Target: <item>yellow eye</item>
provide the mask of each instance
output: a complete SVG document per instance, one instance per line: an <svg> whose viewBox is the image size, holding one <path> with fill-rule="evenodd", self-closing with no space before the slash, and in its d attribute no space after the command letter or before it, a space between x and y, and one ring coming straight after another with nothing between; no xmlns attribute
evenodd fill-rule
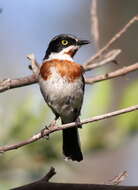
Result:
<svg viewBox="0 0 138 190"><path fill-rule="evenodd" d="M63 40L61 41L62 45L66 46L69 42L67 40Z"/></svg>

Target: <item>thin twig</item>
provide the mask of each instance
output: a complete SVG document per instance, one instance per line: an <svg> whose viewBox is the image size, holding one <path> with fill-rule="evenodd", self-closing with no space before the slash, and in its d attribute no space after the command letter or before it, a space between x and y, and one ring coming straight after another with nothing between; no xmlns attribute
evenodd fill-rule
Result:
<svg viewBox="0 0 138 190"><path fill-rule="evenodd" d="M127 108L122 109L112 112L97 116L91 118L85 119L84 120L70 123L61 125L62 126L56 126L52 127L49 129L47 129L47 128L43 130L43 134L42 132L39 132L39 133L24 141L10 145L1 146L0 149L0 151L1 153L12 150L17 149L28 144L30 144L56 131L62 130L68 128L74 127L76 126L85 124L98 121L101 120L113 117L114 116L115 116L126 113L138 110L138 105L134 105L136 106L132 106Z"/></svg>
<svg viewBox="0 0 138 190"><path fill-rule="evenodd" d="M127 176L128 178L128 174L127 171L125 171L123 172L117 176L116 176L110 180L106 183L103 184L112 185L118 185L126 179Z"/></svg>
<svg viewBox="0 0 138 190"><path fill-rule="evenodd" d="M132 18L119 32L115 34L116 35L112 38L111 39L105 46L101 49L91 58L87 61L86 60L85 66L91 64L92 64L92 62L98 58L103 54L104 54L107 49L116 41L126 32L131 25L137 21L138 21L138 16L136 16Z"/></svg>
<svg viewBox="0 0 138 190"><path fill-rule="evenodd" d="M37 76L38 76L40 69L40 67L36 60L35 55L34 54L31 54L27 55L27 60L28 58L31 62L31 66L33 73Z"/></svg>
<svg viewBox="0 0 138 190"><path fill-rule="evenodd" d="M91 84L102 81L118 77L122 76L134 71L138 70L138 63L135 63L135 64L125 67L122 68L109 73L104 74L93 77L85 78L85 83L87 84Z"/></svg>
<svg viewBox="0 0 138 190"><path fill-rule="evenodd" d="M91 32L93 36L95 43L95 44L98 50L99 44L99 25L98 21L97 8L97 0L93 0L92 2L91 11L91 24L92 22L91 27Z"/></svg>
<svg viewBox="0 0 138 190"><path fill-rule="evenodd" d="M84 64L82 65L85 71L85 72L91 70L95 69L96 68L100 67L104 65L115 61L115 58L123 51L120 49L116 49L109 51L109 52L102 56L103 57L99 59L94 62L93 64L87 65Z"/></svg>

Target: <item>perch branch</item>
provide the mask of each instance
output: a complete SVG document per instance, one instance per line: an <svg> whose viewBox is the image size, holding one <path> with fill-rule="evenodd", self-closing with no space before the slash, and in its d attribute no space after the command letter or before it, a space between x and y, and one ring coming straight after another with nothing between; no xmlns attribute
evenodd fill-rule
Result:
<svg viewBox="0 0 138 190"><path fill-rule="evenodd" d="M60 190L64 189L69 190L138 190L138 186L120 186L112 185L108 185L100 184L102 185L96 184L84 184L80 183L82 184L64 183L53 183L41 182L41 181L39 182L34 184L34 183L19 187L11 189L12 190L32 190L36 189L47 190Z"/></svg>
<svg viewBox="0 0 138 190"><path fill-rule="evenodd" d="M137 21L138 21L138 15L134 17L119 31L119 32L115 34L116 35L112 37L114 38L110 38L112 39L101 49L91 58L85 63L85 66L92 64L92 62L98 58L103 54L104 54L107 49L116 41L127 31L129 27Z"/></svg>
<svg viewBox="0 0 138 190"><path fill-rule="evenodd" d="M126 113L138 110L138 105L134 105L136 106L127 107L129 108L122 109L112 112L97 116L91 118L85 119L79 122L79 121L66 124L61 125L59 126L55 126L48 129L47 128L43 130L43 133L41 132L38 133L27 140L20 142L15 144L2 146L0 147L0 151L1 153L12 150L17 149L28 144L30 144L56 131L62 130L68 128L74 127L76 126L85 124L98 121L101 120L113 117L114 116L115 116Z"/></svg>

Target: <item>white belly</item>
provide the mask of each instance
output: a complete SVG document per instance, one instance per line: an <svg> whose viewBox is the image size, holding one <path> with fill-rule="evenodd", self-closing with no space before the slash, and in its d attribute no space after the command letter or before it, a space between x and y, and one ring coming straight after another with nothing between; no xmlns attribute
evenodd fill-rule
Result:
<svg viewBox="0 0 138 190"><path fill-rule="evenodd" d="M65 117L74 114L73 111L74 109L78 109L78 111L81 107L83 99L83 84L82 77L78 78L73 82L68 82L68 81L65 77L61 77L61 75L57 73L56 69L54 67L50 70L52 74L48 80L43 80L40 76L39 80L40 88L45 100L49 106L53 108L62 118L62 116Z"/></svg>

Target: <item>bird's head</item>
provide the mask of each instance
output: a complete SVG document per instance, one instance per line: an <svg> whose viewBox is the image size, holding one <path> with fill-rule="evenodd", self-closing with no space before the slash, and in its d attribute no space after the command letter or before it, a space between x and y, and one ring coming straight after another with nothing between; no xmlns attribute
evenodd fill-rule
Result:
<svg viewBox="0 0 138 190"><path fill-rule="evenodd" d="M76 37L72 35L65 34L61 34L56 36L55 36L50 42L48 47L46 51L46 53L44 57L44 61L46 59L51 59L55 58L62 59L66 59L66 58L68 59L73 57L77 51L82 45L89 44L90 42L86 40L81 40Z"/></svg>

